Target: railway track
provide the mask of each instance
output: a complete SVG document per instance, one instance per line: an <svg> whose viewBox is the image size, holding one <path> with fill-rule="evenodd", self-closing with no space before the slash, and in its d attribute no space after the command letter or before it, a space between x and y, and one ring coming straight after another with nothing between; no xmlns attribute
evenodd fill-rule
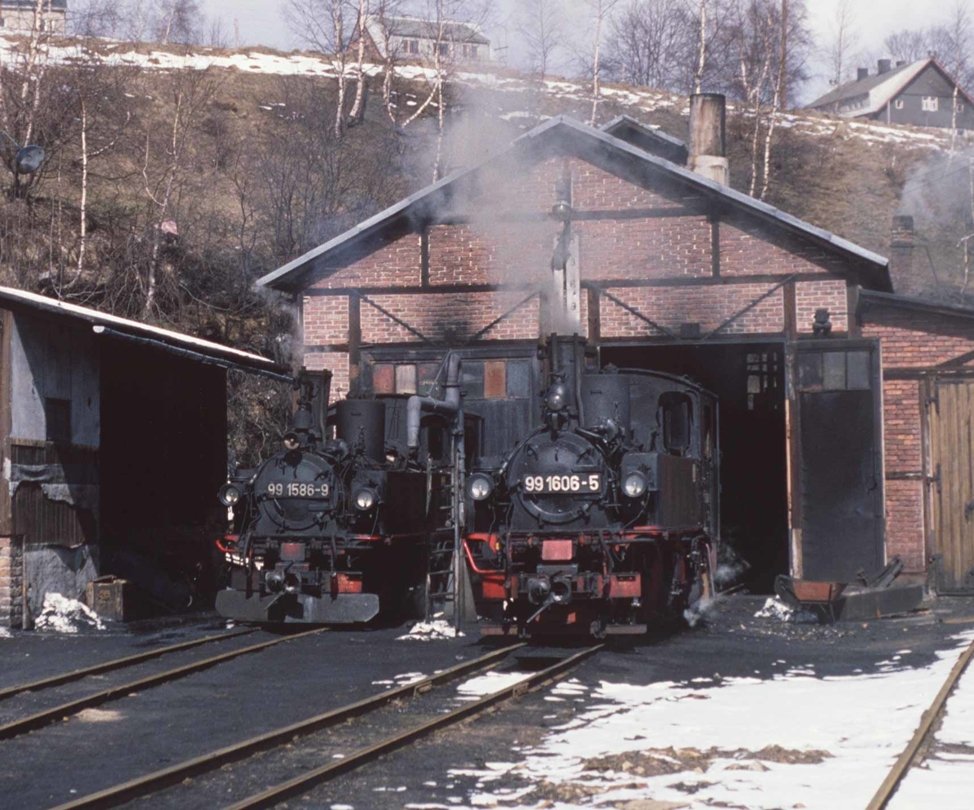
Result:
<svg viewBox="0 0 974 810"><path fill-rule="evenodd" d="M917 760L917 756L924 744L931 740L947 701L974 656L974 642L960 656L932 703L924 712L911 740L901 754L868 805L866 810L884 810L895 795L897 789Z"/></svg>
<svg viewBox="0 0 974 810"><path fill-rule="evenodd" d="M114 807L140 797L152 796L158 798L162 791L195 777L201 777L219 768L264 754L271 756L287 747L289 760L294 761L296 747L307 749L298 759L317 762L313 765L291 766L298 774L273 786L257 788L230 806L236 809L268 807L308 791L318 784L355 769L425 736L475 716L503 702L535 690L558 679L605 645L599 644L563 658L487 695L444 712L442 702L426 710L423 716L404 725L400 717L393 719L394 731L371 729L373 740L363 745L360 738L369 736L366 721L374 721L380 709L425 697L433 690L459 681L472 673L493 668L525 644L515 644L457 665L419 681L393 688L348 705L334 709L88 795L58 806L57 810ZM360 722L348 725L345 744L330 737L324 746L314 743L315 734L327 728L337 732L336 727L353 718L365 718ZM265 763L265 770L279 772L279 767ZM182 806L182 802L175 801L172 806Z"/></svg>
<svg viewBox="0 0 974 810"><path fill-rule="evenodd" d="M260 651L279 644L324 632L324 627L253 644L107 688L80 698L56 705L0 725L0 740L6 740L64 719L81 711L142 690L170 682L244 655ZM56 682L61 684L80 679L97 671L101 665L17 687L12 687L8 696L15 694L39 689L41 684L52 687ZM131 666L133 656L126 659L118 659L107 664L129 661L119 666ZM238 637L245 635L250 631L244 631L233 636ZM173 645L169 652L182 645Z"/></svg>
<svg viewBox="0 0 974 810"><path fill-rule="evenodd" d="M34 692L80 680L86 677L108 673L161 657L171 653L190 649L212 643L231 639L257 632L253 629L247 628L231 633L218 634L153 649L145 652L119 658L26 683L0 689L0 701L27 692Z"/></svg>

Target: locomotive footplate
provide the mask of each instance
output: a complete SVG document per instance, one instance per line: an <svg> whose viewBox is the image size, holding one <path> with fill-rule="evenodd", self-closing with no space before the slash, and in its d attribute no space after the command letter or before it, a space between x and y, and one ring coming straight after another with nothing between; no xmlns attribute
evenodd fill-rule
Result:
<svg viewBox="0 0 974 810"><path fill-rule="evenodd" d="M249 597L239 591L228 589L217 592L216 609L222 616L244 622L262 622L337 624L365 623L375 618L379 611L379 597L375 594L356 594L342 593L317 597L304 594L277 594L265 596L254 595Z"/></svg>

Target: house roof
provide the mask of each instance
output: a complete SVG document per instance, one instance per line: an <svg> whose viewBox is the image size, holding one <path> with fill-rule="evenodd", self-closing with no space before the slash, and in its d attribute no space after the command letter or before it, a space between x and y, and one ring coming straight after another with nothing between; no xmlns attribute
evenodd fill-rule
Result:
<svg viewBox="0 0 974 810"><path fill-rule="evenodd" d="M832 110L845 101L867 95L866 104L853 110L841 111L837 114L852 117L870 115L880 111L926 69L932 67L939 72L952 84L957 83L933 57L928 57L888 71L841 85L807 105L808 108L825 109ZM971 101L963 90L959 88L964 100Z"/></svg>
<svg viewBox="0 0 974 810"><path fill-rule="evenodd" d="M259 355L189 335L98 311L90 308L68 303L37 294L9 287L0 287L0 307L11 309L45 313L91 324L96 334L125 339L130 338L182 356L227 367L233 367L275 376L290 376L288 369L273 361Z"/></svg>
<svg viewBox="0 0 974 810"><path fill-rule="evenodd" d="M36 0L0 0L0 8L19 7L33 9L36 5ZM66 10L67 6L67 0L50 0L50 8L53 10ZM46 11L48 7L47 1L45 1L43 10Z"/></svg>
<svg viewBox="0 0 974 810"><path fill-rule="evenodd" d="M620 115L601 127L602 131L619 139L678 164L685 164L688 157L688 148L684 141L669 135L655 127L644 124L627 115Z"/></svg>
<svg viewBox="0 0 974 810"><path fill-rule="evenodd" d="M861 282L864 286L885 290L892 290L886 258L758 200L648 152L607 133L564 116L556 116L518 137L505 150L470 168L458 170L380 212L259 279L256 284L293 293L300 291L307 278L318 269L323 268L328 258L360 241L405 224L436 221L436 211L451 201L461 186L486 167L527 153L546 154L546 150L561 146L597 164L613 163L636 182L663 177L705 197L760 220L776 228L808 240L825 249L855 262L862 273Z"/></svg>
<svg viewBox="0 0 974 810"><path fill-rule="evenodd" d="M457 21L443 21L438 23L427 19L408 17L386 17L380 18L373 15L366 20L366 26L371 32L374 26L384 25L387 33L395 36L422 39L440 39L446 41L490 45L490 40L483 35L475 24Z"/></svg>

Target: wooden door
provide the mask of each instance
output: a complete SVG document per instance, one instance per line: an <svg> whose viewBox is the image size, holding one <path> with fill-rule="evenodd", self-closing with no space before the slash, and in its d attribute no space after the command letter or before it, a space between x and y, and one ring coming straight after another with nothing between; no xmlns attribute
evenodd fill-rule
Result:
<svg viewBox="0 0 974 810"><path fill-rule="evenodd" d="M974 591L974 429L971 424L974 413L974 379L937 379L930 383L932 390L928 400L928 422L930 457L932 521L931 552L940 558L936 566L938 591Z"/></svg>
<svg viewBox="0 0 974 810"><path fill-rule="evenodd" d="M798 416L799 483L797 494L802 535L802 563L799 575L807 579L855 582L860 575L872 576L883 568L885 557L885 527L879 403L879 360L875 342L831 340L802 343L796 351L796 377Z"/></svg>

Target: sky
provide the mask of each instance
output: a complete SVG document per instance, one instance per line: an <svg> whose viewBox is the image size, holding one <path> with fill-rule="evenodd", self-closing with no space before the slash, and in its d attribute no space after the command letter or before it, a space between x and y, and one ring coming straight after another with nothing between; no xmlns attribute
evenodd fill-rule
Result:
<svg viewBox="0 0 974 810"><path fill-rule="evenodd" d="M875 60L884 56L882 44L887 35L905 28L922 28L946 20L956 0L851 0L854 26L858 31L862 65L875 69ZM219 20L230 46L261 45L287 50L301 46L298 40L289 29L281 14L288 0L201 0L202 9L211 21ZM820 47L825 47L834 28L837 8L842 0L806 0L812 30ZM490 32L496 43L514 36L510 19L518 0L496 0L493 4L493 15L499 21ZM813 76L803 95L809 100L828 90L824 63L811 65ZM577 14L584 0L564 0L566 15Z"/></svg>

